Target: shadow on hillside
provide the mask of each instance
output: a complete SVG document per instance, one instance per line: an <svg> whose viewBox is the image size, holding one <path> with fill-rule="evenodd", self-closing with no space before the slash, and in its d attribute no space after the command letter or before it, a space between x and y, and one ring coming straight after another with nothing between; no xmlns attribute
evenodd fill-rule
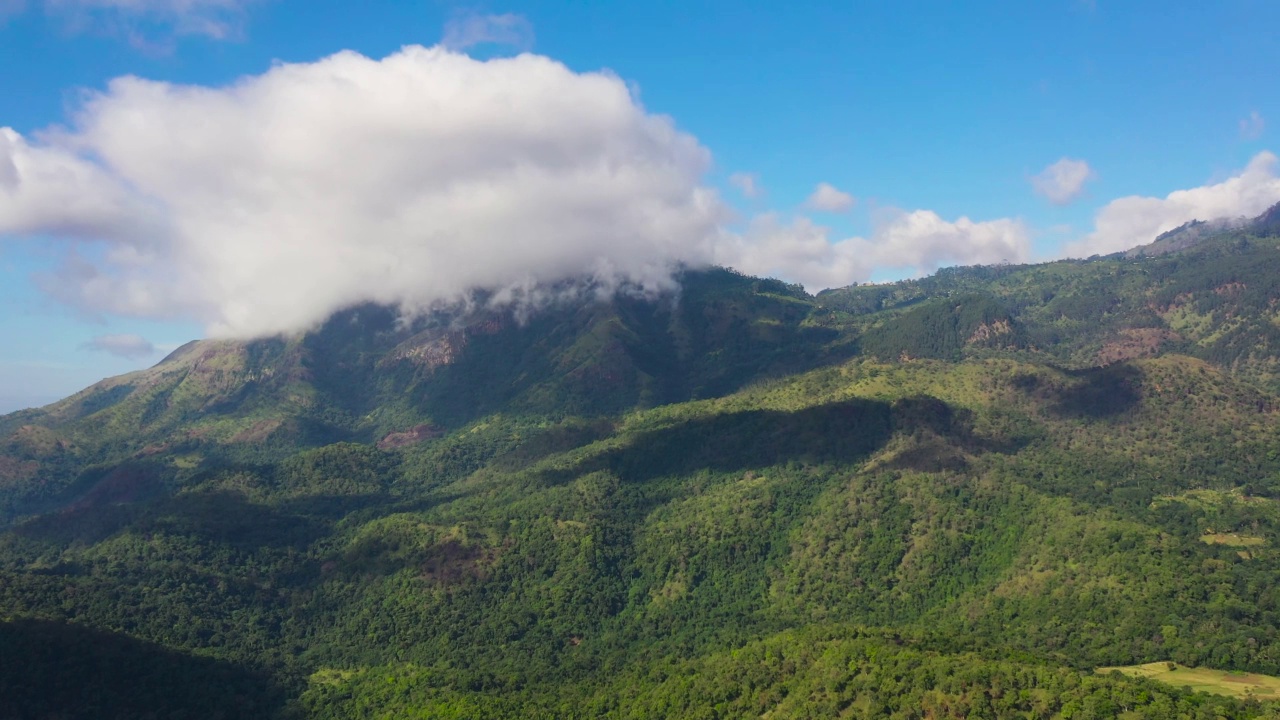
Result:
<svg viewBox="0 0 1280 720"><path fill-rule="evenodd" d="M469 330L447 344L451 361L420 374L397 379L406 386L405 396L411 406L424 409L440 424L453 429L494 413L515 411L554 416L610 417L633 409L727 395L755 381L799 373L857 355L856 342L838 343L839 331L803 324L809 306L758 296L738 280L729 280L734 286L724 293L686 285L678 303L668 299L656 301L618 296L611 302L548 308L519 323L505 320L498 331Z"/></svg>
<svg viewBox="0 0 1280 720"><path fill-rule="evenodd" d="M273 506L251 502L238 492L217 491L187 493L135 505L115 504L68 510L37 517L13 529L14 534L29 540L61 545L72 543L95 544L126 530L146 536L156 532L193 537L201 541L223 544L246 549L261 547L286 547L303 548L329 531L324 515L334 515L336 506L345 506L344 512L369 505L373 501L367 498L306 498Z"/></svg>
<svg viewBox="0 0 1280 720"><path fill-rule="evenodd" d="M122 635L99 631L76 625L30 619L0 622L0 718L46 718L98 720L153 718L207 720L242 718L268 718L279 715L287 702L286 692L267 675L226 662L188 655Z"/></svg>
<svg viewBox="0 0 1280 720"><path fill-rule="evenodd" d="M58 544L77 542L92 544L112 536L141 517L144 507L161 496L164 490L161 474L153 463L127 461L114 466L95 466L83 470L75 480L46 505L48 511L14 526L12 530L16 535L29 539Z"/></svg>
<svg viewBox="0 0 1280 720"><path fill-rule="evenodd" d="M252 502L238 492L219 491L180 494L157 504L153 526L166 532L191 536L199 539L249 549L260 547L292 547L301 549L328 532L328 524L319 518L307 515L283 504L277 506Z"/></svg>
<svg viewBox="0 0 1280 720"><path fill-rule="evenodd" d="M898 451L888 463L887 467L933 473L964 471L969 465L969 457L988 453L1013 454L1026 446L1030 440L1029 436L1006 437L985 437L974 432L974 413L966 408L954 408L938 398L926 395L917 395L896 400L892 406L893 430L911 440L906 448Z"/></svg>
<svg viewBox="0 0 1280 720"><path fill-rule="evenodd" d="M697 419L641 434L627 446L601 454L574 468L548 471L543 474L544 481L551 483L567 482L581 475L602 470L612 472L624 481L641 482L659 477L694 473L700 470L735 471L790 462L827 463L849 462L864 458L886 443L892 432L891 405L883 402L859 399L788 412L771 410L752 410Z"/></svg>
<svg viewBox="0 0 1280 720"><path fill-rule="evenodd" d="M1079 369L1057 369L1069 378L1068 384L1062 385L1041 375L1030 373L1016 374L1009 379L1016 390L1041 402L1051 415L1065 419L1104 419L1120 415L1136 407L1142 400L1142 374L1140 369L1127 363L1119 363L1107 366Z"/></svg>
<svg viewBox="0 0 1280 720"><path fill-rule="evenodd" d="M77 542L92 545L120 532L139 517L138 507L129 505L115 505L103 507L50 513L27 520L9 529L11 533L23 539L57 545L64 545Z"/></svg>
<svg viewBox="0 0 1280 720"><path fill-rule="evenodd" d="M1063 418L1102 419L1120 415L1137 406L1141 400L1141 371L1133 365L1120 363L1107 366L1071 371L1066 373L1076 381L1071 385L1058 391L1051 407L1052 412Z"/></svg>
<svg viewBox="0 0 1280 720"><path fill-rule="evenodd" d="M1026 439L995 439L978 436L972 430L972 413L926 395L900 399L891 404L877 400L857 399L807 408L798 411L752 410L697 419L641 434L627 445L591 458L575 467L544 471L541 480L555 485L595 471L609 471L625 481L641 482L664 476L690 474L702 470L732 472L792 462L846 464L862 461L884 446L894 434L905 435L919 441L919 452L908 451L890 465L930 472L964 469L966 455L1015 452L1026 444Z"/></svg>
<svg viewBox="0 0 1280 720"><path fill-rule="evenodd" d="M488 465L492 468L507 471L517 471L522 468L532 465L549 456L569 451L609 437L617 430L612 420L602 418L589 421L577 422L572 421L563 425L531 431L528 437L513 449L495 456Z"/></svg>

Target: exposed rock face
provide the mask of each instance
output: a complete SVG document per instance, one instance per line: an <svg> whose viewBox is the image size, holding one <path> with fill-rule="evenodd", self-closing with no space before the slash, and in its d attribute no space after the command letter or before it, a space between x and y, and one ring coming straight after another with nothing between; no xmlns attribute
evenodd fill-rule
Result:
<svg viewBox="0 0 1280 720"><path fill-rule="evenodd" d="M1008 319L1003 319L992 322L982 324L978 326L967 340L967 344L988 343L997 338L1011 335L1014 329Z"/></svg>
<svg viewBox="0 0 1280 720"><path fill-rule="evenodd" d="M471 337L483 335L493 335L503 330L507 325L501 317L494 315L471 323L464 328L443 329L435 328L420 332L399 345L387 355L383 363L388 364L404 361L411 362L429 371L456 362L469 343Z"/></svg>
<svg viewBox="0 0 1280 720"><path fill-rule="evenodd" d="M467 344L467 334L461 331L451 331L442 335L434 333L423 333L402 344L388 355L386 362L391 363L405 361L411 362L428 370L451 364L455 361Z"/></svg>

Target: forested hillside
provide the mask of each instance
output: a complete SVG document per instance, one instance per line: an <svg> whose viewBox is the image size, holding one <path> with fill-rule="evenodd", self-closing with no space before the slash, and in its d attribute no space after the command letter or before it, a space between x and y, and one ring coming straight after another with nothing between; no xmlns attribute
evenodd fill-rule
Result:
<svg viewBox="0 0 1280 720"><path fill-rule="evenodd" d="M686 271L676 296L564 297L526 314L484 304L403 322L389 308L357 307L298 337L240 343L198 341L146 371L105 381L57 404L0 419L0 717L265 717L300 718L509 717L1280 718L1280 701L1215 696L1093 669L1156 661L1280 675L1280 238L1264 220L1197 236L1175 250L1026 266L955 268L925 279L806 295L800 288L720 270Z"/></svg>

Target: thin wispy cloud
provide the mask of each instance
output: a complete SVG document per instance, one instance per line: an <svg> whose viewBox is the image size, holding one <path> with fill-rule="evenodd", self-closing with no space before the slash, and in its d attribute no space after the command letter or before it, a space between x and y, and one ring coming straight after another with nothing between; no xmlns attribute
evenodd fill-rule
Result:
<svg viewBox="0 0 1280 720"><path fill-rule="evenodd" d="M1031 178L1031 183L1035 192L1056 205L1067 205L1082 195L1088 182L1096 178L1096 174L1086 161L1064 157L1047 167L1040 173Z"/></svg>
<svg viewBox="0 0 1280 720"><path fill-rule="evenodd" d="M134 360L147 358L157 354L157 348L148 340L137 334L110 334L97 336L84 343L83 348L94 351L108 353L119 357Z"/></svg>
<svg viewBox="0 0 1280 720"><path fill-rule="evenodd" d="M856 202L854 197L848 193L842 191L828 183L824 182L818 184L814 191L806 200L804 204L805 208L815 211L837 213L847 212L853 208Z"/></svg>
<svg viewBox="0 0 1280 720"><path fill-rule="evenodd" d="M1265 130L1265 121L1263 117L1257 110L1251 112L1249 116L1239 121L1239 133L1242 138L1246 140L1255 140L1261 137Z"/></svg>
<svg viewBox="0 0 1280 720"><path fill-rule="evenodd" d="M728 180L729 184L736 188L743 196L749 199L760 199L764 194L764 189L760 182L759 174L754 173L739 172L731 174Z"/></svg>
<svg viewBox="0 0 1280 720"><path fill-rule="evenodd" d="M520 51L527 51L533 48L535 40L534 28L527 18L513 13L484 15L476 14L465 14L454 17L446 25L441 45L451 50L462 51L481 45L495 45L507 47Z"/></svg>
<svg viewBox="0 0 1280 720"><path fill-rule="evenodd" d="M72 33L86 33L120 37L142 50L167 50L175 38L182 36L198 36L216 40L232 40L242 37L248 7L257 0L28 0L0 0L0 19L25 12L40 11Z"/></svg>

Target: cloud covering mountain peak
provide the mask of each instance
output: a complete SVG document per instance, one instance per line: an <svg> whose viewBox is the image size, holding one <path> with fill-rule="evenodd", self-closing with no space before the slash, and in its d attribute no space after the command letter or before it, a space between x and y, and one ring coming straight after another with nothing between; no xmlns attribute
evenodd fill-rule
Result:
<svg viewBox="0 0 1280 720"><path fill-rule="evenodd" d="M580 275L656 288L668 282L675 264L707 262L724 211L714 192L700 185L711 155L666 117L645 112L622 80L608 73L577 73L547 58L528 54L482 62L446 49L412 46L379 61L346 51L313 63L283 64L225 87L182 86L125 76L86 98L69 129L49 130L30 140L7 128L0 139L0 234L46 234L72 239L76 248L50 287L67 299L106 313L197 318L215 335L255 336L301 329L352 303L372 301L419 309L459 297L474 288L522 285Z"/></svg>

